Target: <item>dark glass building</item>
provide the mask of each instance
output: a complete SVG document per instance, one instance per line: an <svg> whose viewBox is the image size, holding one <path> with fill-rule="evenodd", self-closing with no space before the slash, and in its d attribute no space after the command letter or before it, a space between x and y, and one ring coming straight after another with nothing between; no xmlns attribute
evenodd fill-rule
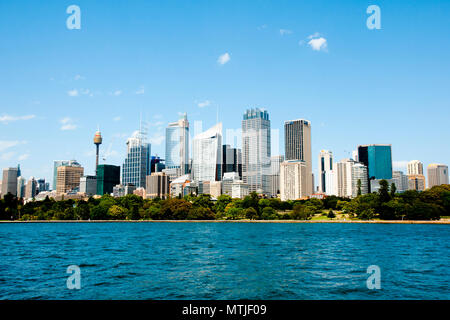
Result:
<svg viewBox="0 0 450 320"><path fill-rule="evenodd" d="M364 164L368 169L368 173L369 181L375 179L392 179L392 160L391 145L363 145L358 147L358 158L359 162Z"/></svg>
<svg viewBox="0 0 450 320"><path fill-rule="evenodd" d="M238 173L240 178L242 179L242 156L241 149L235 148L231 148L230 145L223 145L222 148L222 178L225 173L230 172L236 172Z"/></svg>
<svg viewBox="0 0 450 320"><path fill-rule="evenodd" d="M102 164L98 166L97 173L97 194L100 195L109 194L113 193L113 187L120 184L120 166Z"/></svg>

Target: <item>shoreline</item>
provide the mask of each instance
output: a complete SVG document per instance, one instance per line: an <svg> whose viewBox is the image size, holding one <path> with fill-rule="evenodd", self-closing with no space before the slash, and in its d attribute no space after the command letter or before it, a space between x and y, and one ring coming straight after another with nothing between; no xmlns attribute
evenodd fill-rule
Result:
<svg viewBox="0 0 450 320"><path fill-rule="evenodd" d="M0 223L53 223L354 223L377 224L443 224L441 225L450 224L450 219L443 220L366 220L294 220L41 220L19 221L18 220L12 221L0 221Z"/></svg>

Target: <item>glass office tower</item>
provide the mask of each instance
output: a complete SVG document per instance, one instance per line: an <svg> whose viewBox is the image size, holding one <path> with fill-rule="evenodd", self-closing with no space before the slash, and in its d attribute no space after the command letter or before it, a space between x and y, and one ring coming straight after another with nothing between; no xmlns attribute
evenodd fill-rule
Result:
<svg viewBox="0 0 450 320"><path fill-rule="evenodd" d="M141 131L137 131L127 141L127 156L123 164L122 177L122 185L132 184L137 188L145 188L146 182L146 176L150 175L151 163L150 159L151 145L145 142L145 134Z"/></svg>
<svg viewBox="0 0 450 320"><path fill-rule="evenodd" d="M113 187L120 184L120 166L102 164L97 167L97 194L100 195L109 194L113 193Z"/></svg>
<svg viewBox="0 0 450 320"><path fill-rule="evenodd" d="M359 162L364 164L368 169L368 173L369 179L392 179L392 160L391 145L362 145L358 147L358 156Z"/></svg>

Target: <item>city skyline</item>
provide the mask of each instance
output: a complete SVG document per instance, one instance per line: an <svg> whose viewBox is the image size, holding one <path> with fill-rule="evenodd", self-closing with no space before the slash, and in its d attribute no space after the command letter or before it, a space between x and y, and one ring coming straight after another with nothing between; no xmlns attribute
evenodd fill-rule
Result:
<svg viewBox="0 0 450 320"><path fill-rule="evenodd" d="M286 3L284 7L269 1L258 7L251 3L234 3L224 7L211 1L207 13L194 3L179 7L171 3L156 8L146 2L119 3L103 15L105 3L79 1L83 19L81 30L68 30L65 26L65 6L57 4L42 5L29 3L25 7L10 3L0 3L0 33L5 64L0 77L2 104L0 115L0 168L13 167L20 163L27 181L32 176L52 181L53 161L59 159L75 159L83 165L86 174L94 174L95 149L91 142L93 133L98 125L104 137L99 163L121 165L126 153L125 141L137 128L140 114L150 122L149 140L152 144L152 153L164 157L164 131L168 123L177 121L178 113L187 112L191 122L202 120L206 129L217 122L217 113L225 128L240 128L240 116L245 109L257 107L267 109L271 116L271 127L281 132L286 119L305 118L312 122L312 156L314 160L322 149L331 150L336 161L349 157L358 144L392 143L393 169L405 172L408 160L419 158L426 168L430 163L449 163L450 151L440 143L450 138L447 127L449 94L446 89L450 66L445 53L450 45L445 34L446 10L450 5L444 2L407 7L380 1L383 19L382 30L367 30L365 6L354 2L343 4L310 4ZM312 47L309 40L325 39L326 46ZM420 124L423 130L412 130L411 124ZM440 117L427 117L429 108ZM312 171L317 174L317 162L312 161ZM439 43L431 47L422 41L426 35L427 43ZM280 133L279 146L285 145Z"/></svg>

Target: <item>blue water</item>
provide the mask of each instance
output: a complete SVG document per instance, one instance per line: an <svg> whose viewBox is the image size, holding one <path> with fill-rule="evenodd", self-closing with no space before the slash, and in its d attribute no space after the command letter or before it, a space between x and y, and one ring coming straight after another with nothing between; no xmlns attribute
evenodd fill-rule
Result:
<svg viewBox="0 0 450 320"><path fill-rule="evenodd" d="M203 223L40 223L36 224L0 224L0 299L450 299L450 294L450 225L357 224ZM78 265L81 270L81 290L69 290L66 285L68 265ZM369 290L366 285L367 269L371 265L379 265L381 272L381 289Z"/></svg>

